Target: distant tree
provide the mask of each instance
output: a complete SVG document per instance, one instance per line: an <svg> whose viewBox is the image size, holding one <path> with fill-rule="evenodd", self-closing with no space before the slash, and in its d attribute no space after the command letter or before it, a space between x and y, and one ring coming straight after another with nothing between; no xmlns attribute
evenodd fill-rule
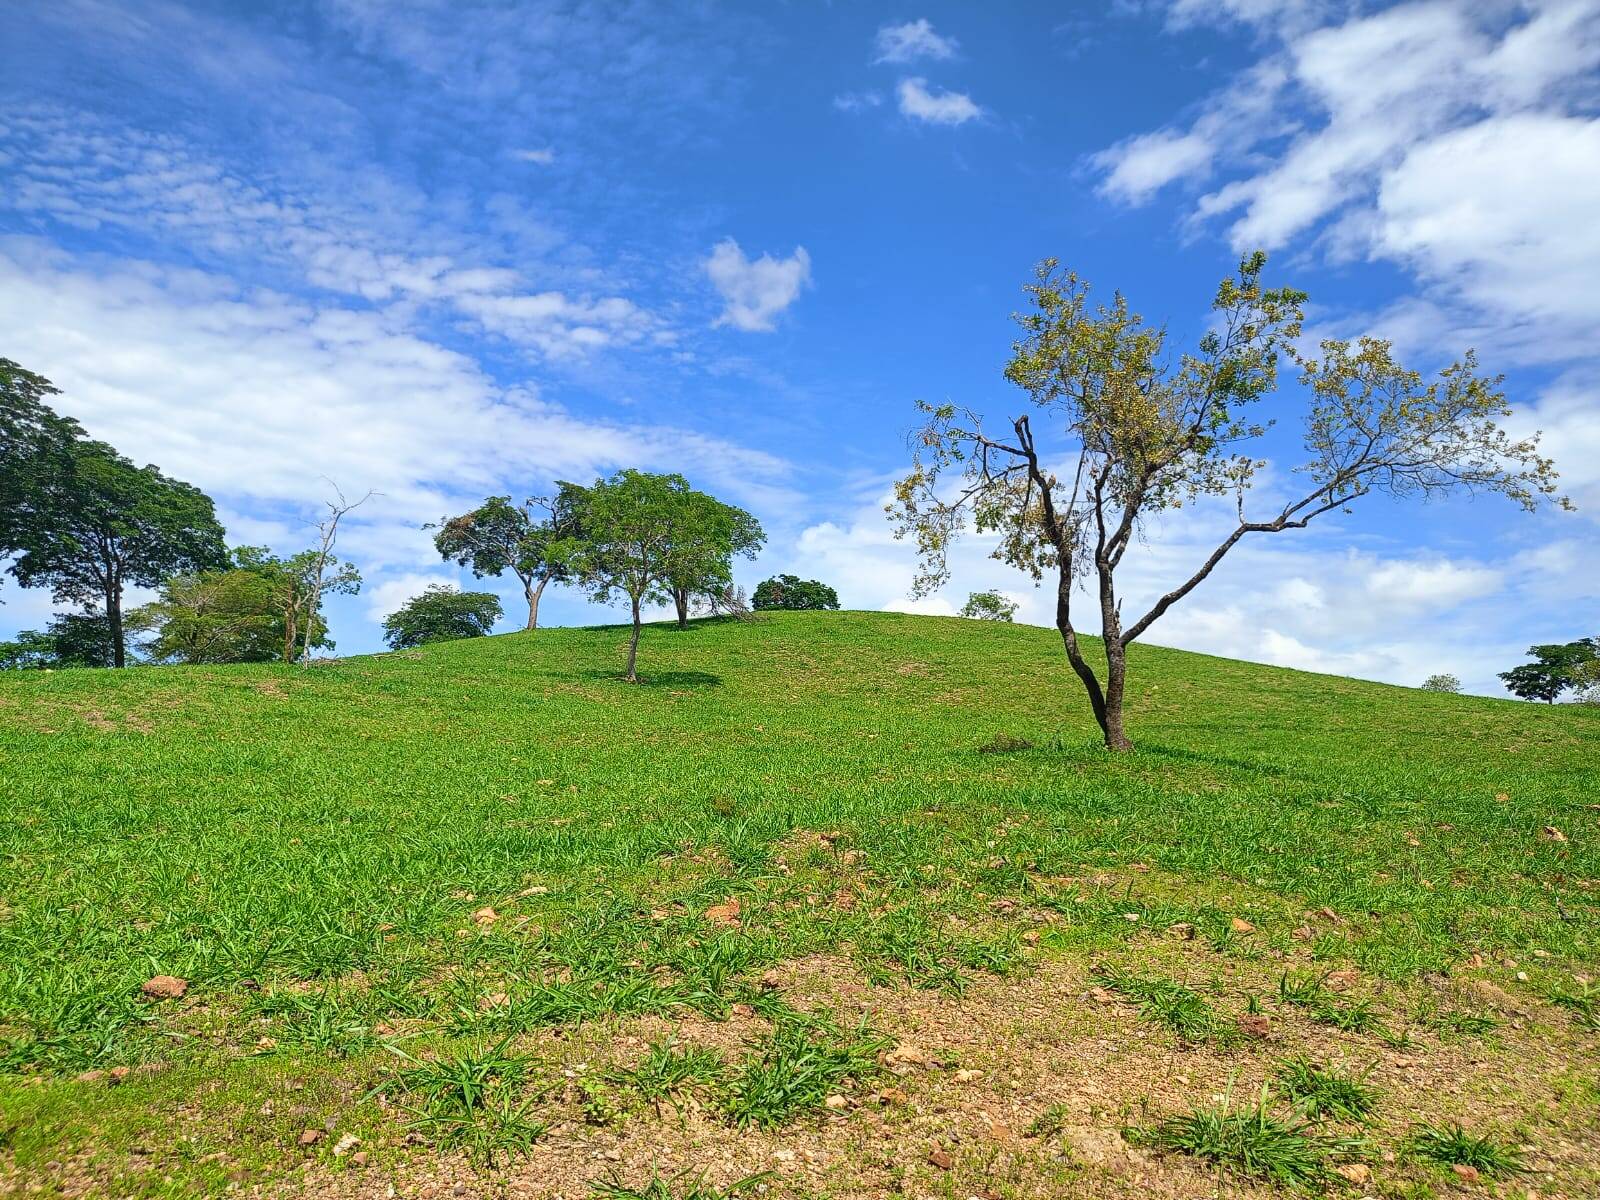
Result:
<svg viewBox="0 0 1600 1200"><path fill-rule="evenodd" d="M61 614L53 618L45 631L22 630L10 642L0 642L0 669L25 669L104 668L112 665L113 657L108 623L103 615L94 612Z"/></svg>
<svg viewBox="0 0 1600 1200"><path fill-rule="evenodd" d="M958 615L965 618L1013 623L1019 605L1001 595L997 590L971 593Z"/></svg>
<svg viewBox="0 0 1600 1200"><path fill-rule="evenodd" d="M1564 692L1583 686L1589 669L1600 657L1600 638L1584 638L1570 643L1534 645L1527 652L1535 660L1499 674L1508 691L1522 699L1554 703Z"/></svg>
<svg viewBox="0 0 1600 1200"><path fill-rule="evenodd" d="M288 642L284 608L275 592L277 581L273 573L247 566L237 566L232 569L171 577L162 586L159 598L128 613L127 626L131 633L147 635L142 650L151 660L195 663L267 662L281 657ZM234 554L253 563L255 547Z"/></svg>
<svg viewBox="0 0 1600 1200"><path fill-rule="evenodd" d="M429 643L486 636L503 613L499 597L487 592L463 592L445 585L432 585L386 618L383 623L385 638L391 649L403 649Z"/></svg>
<svg viewBox="0 0 1600 1200"><path fill-rule="evenodd" d="M538 606L543 592L550 583L562 583L568 576L566 565L550 553L570 531L562 529L564 517L553 503L535 497L518 506L511 504L509 496L491 496L472 511L427 527L438 530L433 541L441 556L471 569L476 577L498 577L509 570L520 581L528 607L526 629L537 629ZM543 517L535 517L534 509L543 509Z"/></svg>
<svg viewBox="0 0 1600 1200"><path fill-rule="evenodd" d="M1319 360L1298 353L1305 293L1261 285L1265 256L1256 252L1216 293L1212 327L1192 354L1171 354L1164 328L1146 326L1119 294L1108 306L1090 307L1088 284L1045 259L1027 289L1033 308L1016 318L1023 331L1005 373L1055 425L1041 446L1028 415L1016 416L1005 436L990 436L974 413L922 404L929 421L916 435L912 471L897 483L892 512L900 534L916 538L923 563L914 590L925 595L948 579L948 549L968 525L999 536L994 556L1038 577L1056 573L1056 626L1109 749L1131 750L1123 720L1127 648L1170 608L1202 583L1234 546L1247 537L1302 528L1373 493L1433 496L1456 490L1498 492L1527 509L1557 496L1553 464L1537 453L1537 438L1514 439L1497 422L1511 413L1497 377L1480 377L1471 352L1430 383L1397 362L1387 341L1323 341ZM1117 571L1149 518L1211 496L1234 498L1238 521L1189 576L1125 626ZM1282 356L1299 366L1310 397L1305 426L1304 490L1259 520L1245 516L1246 496L1264 462L1253 443L1270 423L1251 418L1250 407L1276 393ZM1071 611L1075 589L1087 582L1097 603L1106 668L1103 682L1084 655ZM946 474L959 474L959 487L947 487Z"/></svg>
<svg viewBox="0 0 1600 1200"><path fill-rule="evenodd" d="M802 580L793 575L784 574L770 578L758 585L753 596L753 606L757 611L776 610L837 610L840 606L836 591L831 587L814 580Z"/></svg>
<svg viewBox="0 0 1600 1200"><path fill-rule="evenodd" d="M1574 670L1574 700L1578 703L1586 705L1600 705L1600 656Z"/></svg>
<svg viewBox="0 0 1600 1200"><path fill-rule="evenodd" d="M649 473L625 469L588 487L562 482L556 504L570 522L569 533L556 552L594 599L603 603L625 601L630 607L632 627L624 679L637 683L636 663L644 604L674 601L676 587L701 588L713 578L712 564L721 547L730 545L725 507L694 491L681 475Z"/></svg>
<svg viewBox="0 0 1600 1200"><path fill-rule="evenodd" d="M155 587L171 575L214 568L226 562L222 530L209 497L191 485L169 478L154 466L138 467L103 443L79 439L63 450L50 480L36 483L27 520L9 523L8 540L17 557L9 570L23 586L47 585L56 600L99 606L108 621L115 667L125 666L126 650L122 603L127 586Z"/></svg>
<svg viewBox="0 0 1600 1200"><path fill-rule="evenodd" d="M303 563L300 592L301 604L299 611L301 662L309 662L323 597L332 591L355 591L359 589L359 577L352 566L340 563L333 553L342 521L352 511L364 504L376 494L370 490L357 500L349 501L337 485L329 481L337 498L325 501L326 514L316 525L319 537L317 546L296 559Z"/></svg>
<svg viewBox="0 0 1600 1200"><path fill-rule="evenodd" d="M750 599L743 588L729 584L716 592L706 594L699 599L706 613L712 616L729 617L739 621L749 621L754 619Z"/></svg>
<svg viewBox="0 0 1600 1200"><path fill-rule="evenodd" d="M674 539L671 574L667 584L675 606L679 629L686 627L692 601L719 597L732 587L732 562L735 557L754 558L766 540L764 532L754 515L697 491L688 491L682 494L678 533Z"/></svg>
<svg viewBox="0 0 1600 1200"><path fill-rule="evenodd" d="M277 656L286 664L314 649L331 649L334 645L321 608L329 595L359 593L363 581L355 565L329 555L325 557L319 549L306 550L287 557L276 556L266 547L239 547L232 552L236 569L254 573L266 581L276 624L281 639Z"/></svg>
<svg viewBox="0 0 1600 1200"><path fill-rule="evenodd" d="M1461 693L1462 687L1459 678L1453 674L1447 673L1438 673L1429 676L1421 685L1422 690L1447 693Z"/></svg>

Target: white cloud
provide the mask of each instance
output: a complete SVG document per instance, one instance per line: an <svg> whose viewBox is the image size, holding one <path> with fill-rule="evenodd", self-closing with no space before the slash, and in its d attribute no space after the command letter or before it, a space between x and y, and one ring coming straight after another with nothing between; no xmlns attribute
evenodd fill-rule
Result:
<svg viewBox="0 0 1600 1200"><path fill-rule="evenodd" d="M1177 179L1207 172L1218 148L1200 132L1162 129L1132 137L1091 157L1091 163L1105 172L1099 190L1112 197L1128 204L1141 204L1163 187Z"/></svg>
<svg viewBox="0 0 1600 1200"><path fill-rule="evenodd" d="M982 110L967 94L951 91L930 91L925 78L911 77L900 81L897 87L899 111L908 118L939 125L959 125L982 116Z"/></svg>
<svg viewBox="0 0 1600 1200"><path fill-rule="evenodd" d="M877 57L874 61L880 63L906 63L921 58L944 60L952 58L959 47L955 39L937 34L927 19L923 18L896 25L887 25L880 28L876 36Z"/></svg>
<svg viewBox="0 0 1600 1200"><path fill-rule="evenodd" d="M878 107L882 104L883 100L881 93L874 91L846 93L835 96L832 102L835 109L842 112L856 112Z"/></svg>
<svg viewBox="0 0 1600 1200"><path fill-rule="evenodd" d="M461 590L458 581L452 576L437 573L408 572L389 577L365 591L363 596L367 615L373 621L381 621L431 586L444 586L455 592Z"/></svg>
<svg viewBox="0 0 1600 1200"><path fill-rule="evenodd" d="M555 151L551 148L537 148L533 149L518 149L511 152L511 156L517 160L538 165L552 165L556 159Z"/></svg>
<svg viewBox="0 0 1600 1200"><path fill-rule="evenodd" d="M718 243L703 265L713 285L724 301L724 310L716 323L749 332L773 330L776 317L792 304L811 280L811 259L803 247L797 247L787 259L776 259L767 253L754 260L747 257L731 236Z"/></svg>

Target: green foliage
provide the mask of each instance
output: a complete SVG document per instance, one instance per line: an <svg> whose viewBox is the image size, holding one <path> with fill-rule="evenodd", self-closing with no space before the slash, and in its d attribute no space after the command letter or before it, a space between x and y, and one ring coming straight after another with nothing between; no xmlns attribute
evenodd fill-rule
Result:
<svg viewBox="0 0 1600 1200"><path fill-rule="evenodd" d="M1236 1110L1227 1101L1166 1120L1153 1127L1130 1131L1132 1140L1145 1146L1188 1154L1251 1178L1294 1189L1315 1189L1329 1180L1333 1163L1361 1150L1360 1140L1326 1135L1309 1121L1286 1120L1271 1112L1270 1095L1264 1088L1254 1106Z"/></svg>
<svg viewBox="0 0 1600 1200"><path fill-rule="evenodd" d="M650 1180L637 1186L631 1186L616 1180L592 1180L590 1196L598 1200L730 1200L768 1177L769 1171L749 1176L720 1189L705 1182L704 1172L697 1173L685 1172L670 1178L653 1173Z"/></svg>
<svg viewBox="0 0 1600 1200"><path fill-rule="evenodd" d="M1525 1169L1520 1154L1489 1135L1472 1136L1459 1124L1444 1125L1420 1125L1407 1140L1403 1149L1409 1156L1441 1166L1470 1166L1487 1175L1522 1173Z"/></svg>
<svg viewBox="0 0 1600 1200"><path fill-rule="evenodd" d="M802 580L793 575L784 574L767 579L757 586L752 598L753 608L762 611L787 610L791 611L810 610L837 610L840 606L836 591L832 587L814 580Z"/></svg>
<svg viewBox="0 0 1600 1200"><path fill-rule="evenodd" d="M528 1070L527 1058L506 1053L509 1037L496 1045L474 1049L416 1064L398 1075L395 1083L408 1100L412 1128L426 1136L442 1151L463 1150L478 1165L492 1167L504 1159L526 1154L546 1131L547 1126L529 1115L537 1096L524 1094Z"/></svg>
<svg viewBox="0 0 1600 1200"><path fill-rule="evenodd" d="M1527 652L1535 661L1514 668L1499 675L1510 692L1522 699L1553 703L1565 692L1584 686L1588 680L1588 673L1600 659L1600 638L1585 638L1570 643L1534 645Z"/></svg>
<svg viewBox="0 0 1600 1200"><path fill-rule="evenodd" d="M43 633L32 630L21 630L13 641L0 644L0 669L39 669L102 668L114 665L114 652L111 632L105 615L93 611L86 613L57 614Z"/></svg>
<svg viewBox="0 0 1600 1200"><path fill-rule="evenodd" d="M695 1087L711 1085L722 1079L727 1067L718 1054L709 1048L663 1042L651 1046L645 1058L637 1067L617 1073L616 1078L634 1090L641 1098L658 1106L665 1101L674 1102L680 1094Z"/></svg>
<svg viewBox="0 0 1600 1200"><path fill-rule="evenodd" d="M1323 1069L1305 1057L1297 1057L1281 1062L1275 1077L1279 1091L1309 1118L1330 1118L1347 1121L1364 1121L1376 1107L1376 1095L1364 1082L1350 1078L1337 1072Z"/></svg>
<svg viewBox="0 0 1600 1200"><path fill-rule="evenodd" d="M29 477L23 515L7 518L7 547L18 555L9 570L23 586L48 586L56 600L100 606L110 625L114 666L125 662L125 639L122 624L122 596L127 586L156 587L171 575L220 567L226 559L222 530L210 499L190 485L169 478L153 466L137 467L106 444L79 438L53 453L50 472Z"/></svg>
<svg viewBox="0 0 1600 1200"><path fill-rule="evenodd" d="M70 463L73 446L84 434L75 421L58 416L49 406L46 399L60 393L50 381L5 358L0 358L0 559L18 551L37 530L43 515L54 501L54 485Z"/></svg>
<svg viewBox="0 0 1600 1200"><path fill-rule="evenodd" d="M1449 673L1436 673L1428 677L1421 685L1421 690L1446 693L1460 693L1462 689L1461 683L1458 677Z"/></svg>
<svg viewBox="0 0 1600 1200"><path fill-rule="evenodd" d="M1013 621L1019 606L1016 602L1008 599L997 591L972 592L958 614L964 618L1009 622Z"/></svg>
<svg viewBox="0 0 1600 1200"><path fill-rule="evenodd" d="M461 592L446 585L432 585L384 619L383 624L385 639L392 649L406 649L429 643L489 635L502 613L500 601L494 594L482 592Z"/></svg>
<svg viewBox="0 0 1600 1200"><path fill-rule="evenodd" d="M1584 1029L1600 1032L1600 986L1588 980L1580 980L1571 985L1561 984L1550 990L1549 997L1551 1002L1570 1011L1575 1022Z"/></svg>
<svg viewBox="0 0 1600 1200"><path fill-rule="evenodd" d="M774 1129L803 1111L820 1109L827 1097L846 1085L847 1081L862 1082L878 1072L876 1054L894 1044L864 1028L847 1035L814 1018L790 1017L778 1020L769 1039L742 1062L727 1085L722 1101L725 1114L735 1125Z"/></svg>
<svg viewBox="0 0 1600 1200"><path fill-rule="evenodd" d="M496 577L510 571L522 585L529 607L528 628L536 628L539 599L546 585L571 578L569 568L555 549L572 534L568 515L560 506L535 498L514 507L509 496L491 496L472 511L440 522L433 543L441 556L471 569L476 577ZM536 518L533 509L542 507L548 515Z"/></svg>
<svg viewBox="0 0 1600 1200"><path fill-rule="evenodd" d="M284 615L274 593L272 580L259 570L237 569L176 576L163 583L159 599L128 613L127 626L131 633L148 635L141 649L154 661L200 663L266 662L282 656L286 633Z"/></svg>
<svg viewBox="0 0 1600 1200"><path fill-rule="evenodd" d="M1292 974L1286 971L1280 978L1278 990L1280 1001L1306 1010L1313 1020L1348 1032L1367 1033L1380 1029L1379 1017L1371 1001L1366 999L1345 1001L1325 985L1326 974Z"/></svg>
<svg viewBox="0 0 1600 1200"><path fill-rule="evenodd" d="M1188 987L1161 976L1136 975L1113 968L1106 968L1103 972L1107 987L1122 994L1139 1005L1142 1018L1167 1027L1183 1042L1196 1043L1216 1035L1223 1027L1217 1016L1203 996Z"/></svg>
<svg viewBox="0 0 1600 1200"><path fill-rule="evenodd" d="M274 556L267 547L238 547L231 553L235 570L250 573L264 580L277 627L282 635L280 656L283 663L291 662L309 649L334 647L321 611L325 597L336 594L354 595L360 592L361 577L355 565L330 556L325 558L318 550L304 550L288 557Z"/></svg>

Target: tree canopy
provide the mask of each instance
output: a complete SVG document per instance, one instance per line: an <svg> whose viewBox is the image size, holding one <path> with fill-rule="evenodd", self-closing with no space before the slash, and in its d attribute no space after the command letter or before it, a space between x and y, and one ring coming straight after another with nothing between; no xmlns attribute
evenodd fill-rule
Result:
<svg viewBox="0 0 1600 1200"><path fill-rule="evenodd" d="M45 631L22 630L9 642L0 642L0 669L29 669L104 668L112 665L113 656L109 625L103 614L91 611L84 613L65 613L54 616Z"/></svg>
<svg viewBox="0 0 1600 1200"><path fill-rule="evenodd" d="M995 590L971 593L958 615L965 618L1003 622L1013 622L1019 607L1018 603L1008 599Z"/></svg>
<svg viewBox="0 0 1600 1200"><path fill-rule="evenodd" d="M1534 661L1499 674L1508 691L1523 699L1553 703L1566 692L1587 686L1594 665L1600 662L1600 638L1584 638L1570 643L1533 645L1527 653Z"/></svg>
<svg viewBox="0 0 1600 1200"><path fill-rule="evenodd" d="M446 585L431 585L385 619L383 625L386 643L393 649L405 649L429 643L484 636L489 634L502 613L501 601L491 592L462 592Z"/></svg>
<svg viewBox="0 0 1600 1200"><path fill-rule="evenodd" d="M792 574L783 574L767 579L758 585L753 595L753 607L757 610L838 610L840 605L836 591L832 587L815 580L803 580Z"/></svg>
<svg viewBox="0 0 1600 1200"><path fill-rule="evenodd" d="M1264 286L1265 254L1254 253L1220 285L1213 302L1213 326L1191 353L1173 353L1165 328L1147 325L1119 293L1106 305L1092 306L1088 284L1047 258L1025 289L1033 307L1016 318L1022 332L1004 374L1026 393L1033 409L1011 419L1007 434L990 435L977 414L949 405L920 405L928 420L915 436L912 470L898 482L891 510L899 536L914 537L923 563L915 591L926 595L949 578L948 550L969 526L999 539L993 555L1040 579L1049 570L1056 574L1056 625L1109 748L1132 748L1122 725L1127 646L1203 581L1242 538L1299 528L1375 493L1434 496L1458 490L1499 493L1528 510L1547 500L1562 504L1551 462L1537 453L1537 437L1515 438L1498 423L1511 413L1498 378L1481 375L1471 351L1429 381L1398 362L1388 341L1323 341L1315 359L1297 350L1307 296L1293 288ZM1237 516L1211 552L1170 590L1125 624L1116 572L1150 520L1160 513L1212 498L1230 500ZM1256 519L1247 515L1247 498L1264 463L1257 443L1271 422L1254 415L1260 402L1277 393L1280 359L1297 365L1307 398L1300 490ZM1106 666L1103 682L1082 652L1072 605L1081 584L1097 607Z"/></svg>

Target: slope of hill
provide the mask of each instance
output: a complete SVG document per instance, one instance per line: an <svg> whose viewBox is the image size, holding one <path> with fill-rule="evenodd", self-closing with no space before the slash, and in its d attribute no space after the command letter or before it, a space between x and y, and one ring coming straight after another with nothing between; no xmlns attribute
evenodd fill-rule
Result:
<svg viewBox="0 0 1600 1200"><path fill-rule="evenodd" d="M546 630L319 665L73 672L0 678L0 852L0 1150L11 1182L170 1195L293 1178L295 1190L382 1194L389 1181L581 1196L587 1178L707 1167L715 1184L764 1169L776 1195L877 1195L888 1187L1045 1196L1070 1176L1087 1196L1198 1187L1203 1160L1129 1144L1162 1142L1161 1123L1229 1086L1247 1098L1295 1052L1381 1081L1374 1137L1407 1152L1343 1166L1408 1185L1434 1176L1409 1124L1444 1116L1509 1140L1551 1195L1600 1186L1595 1050L1600 998L1583 980L1600 962L1600 711L1438 695L1140 646L1132 654L1131 757L1105 755L1051 631L935 618L844 612L646 629L638 688L614 680L626 629ZM481 1104L407 1060L467 1070L489 1050ZM152 999L140 990L155 975L185 981L181 998ZM1324 1179L1344 1158L1329 1134L1311 1147ZM707 1056L673 1085L640 1074L684 1066L686 1045ZM1491 1068L1515 1061L1522 1087L1495 1085Z"/></svg>

